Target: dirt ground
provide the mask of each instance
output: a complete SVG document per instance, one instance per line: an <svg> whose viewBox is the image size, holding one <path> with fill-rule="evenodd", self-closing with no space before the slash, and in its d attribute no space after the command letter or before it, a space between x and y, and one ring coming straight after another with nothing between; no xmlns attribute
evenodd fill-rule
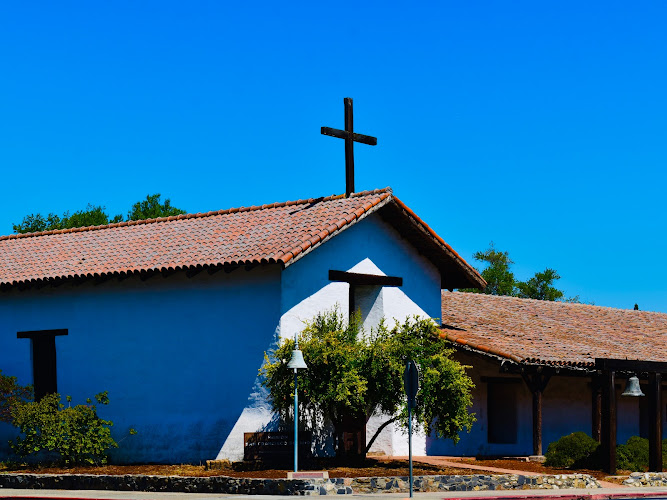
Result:
<svg viewBox="0 0 667 500"><path fill-rule="evenodd" d="M259 478L286 478L291 468L271 468L235 464L222 469L208 470L202 465L159 465L141 464L139 465L111 465L91 467L58 468L54 467L34 467L24 466L0 467L0 472L19 472L34 473L116 475L133 474L206 477L211 476L221 476ZM306 464L299 470L328 470L330 477L404 476L408 475L408 461L383 458L369 458L362 462L354 464L342 464L329 460ZM599 479L605 479L607 475L600 471L559 469L546 467L539 463L505 459L499 460L487 460L461 459L461 462L484 467L499 468L548 474L587 473ZM427 464L415 461L413 467L414 475L460 475L483 474L483 471Z"/></svg>

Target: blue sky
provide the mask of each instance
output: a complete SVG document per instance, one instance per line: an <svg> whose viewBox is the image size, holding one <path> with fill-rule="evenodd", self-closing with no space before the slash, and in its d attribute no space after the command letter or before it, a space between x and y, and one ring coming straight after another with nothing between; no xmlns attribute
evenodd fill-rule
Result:
<svg viewBox="0 0 667 500"><path fill-rule="evenodd" d="M667 4L660 2L449 2L364 2L345 8L337 2L161 2L5 2L0 5L0 165L1 169L0 234L9 234L26 213L76 211L91 203L105 205L110 213L125 213L131 204L149 193L161 192L177 206L195 212L344 192L343 141L320 135L320 126L343 127L343 97L354 97L356 131L378 137L378 147L356 146L357 190L388 186L466 259L493 242L512 256L519 279L550 266L562 275L559 285L566 293L600 305L667 312L667 267L659 263L667 251L664 197L667 157Z"/></svg>

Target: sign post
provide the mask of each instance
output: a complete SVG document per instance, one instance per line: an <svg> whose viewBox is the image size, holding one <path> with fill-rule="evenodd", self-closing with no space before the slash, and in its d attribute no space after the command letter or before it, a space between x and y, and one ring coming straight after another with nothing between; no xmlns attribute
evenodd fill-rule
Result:
<svg viewBox="0 0 667 500"><path fill-rule="evenodd" d="M416 397L419 387L419 374L418 369L414 361L411 360L406 363L406 367L404 373L404 386L407 397L408 415L409 445L409 488L410 498L413 498L413 472L412 449L412 410L416 405Z"/></svg>

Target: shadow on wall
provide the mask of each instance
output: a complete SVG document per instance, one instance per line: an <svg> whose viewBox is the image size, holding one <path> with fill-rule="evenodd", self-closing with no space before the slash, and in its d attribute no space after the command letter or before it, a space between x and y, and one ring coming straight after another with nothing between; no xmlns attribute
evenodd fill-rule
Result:
<svg viewBox="0 0 667 500"><path fill-rule="evenodd" d="M330 422L319 419L314 426L304 425L302 422L299 427L299 432L307 432L311 433L311 452L313 457L332 457L335 455L334 440L334 427ZM278 414L273 414L271 420L256 432L282 432L293 435L294 423L293 419L285 420L281 420Z"/></svg>

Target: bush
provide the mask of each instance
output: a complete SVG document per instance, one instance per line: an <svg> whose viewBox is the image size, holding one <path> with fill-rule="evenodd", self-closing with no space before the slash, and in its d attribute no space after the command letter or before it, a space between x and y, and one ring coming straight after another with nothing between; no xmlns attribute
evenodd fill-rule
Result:
<svg viewBox="0 0 667 500"><path fill-rule="evenodd" d="M17 403L29 401L33 399L33 392L31 386L22 386L17 383L17 377L11 376L3 375L0 369L0 422L11 422L11 408Z"/></svg>
<svg viewBox="0 0 667 500"><path fill-rule="evenodd" d="M631 436L625 444L621 444L617 446L617 468L622 470L637 471L644 471L648 468L649 460L649 443L648 439L643 438L636 436Z"/></svg>
<svg viewBox="0 0 667 500"><path fill-rule="evenodd" d="M565 467L590 468L595 466L596 458L597 454L595 453L600 444L595 440L583 432L576 432L569 435L561 437L559 440L550 444L547 451L545 465L556 467Z"/></svg>
<svg viewBox="0 0 667 500"><path fill-rule="evenodd" d="M15 404L11 410L12 422L14 426L18 427L23 435L16 438L10 444L15 453L23 458L29 457L42 458L56 454L60 463L67 466L86 464L91 465L105 464L107 460L107 450L118 445L111 436L110 429L113 423L98 416L96 407L89 398L86 405L64 406L59 394L49 394L37 402L23 402ZM109 401L106 391L95 396L97 403L106 405ZM71 402L71 396L66 396L67 403Z"/></svg>
<svg viewBox="0 0 667 500"><path fill-rule="evenodd" d="M628 470L634 472L640 472L648 470L649 464L649 443L648 439L643 438L636 436L631 436L625 444L621 444L617 446L617 468L623 470ZM662 443L663 464L667 464L667 439L664 439Z"/></svg>

